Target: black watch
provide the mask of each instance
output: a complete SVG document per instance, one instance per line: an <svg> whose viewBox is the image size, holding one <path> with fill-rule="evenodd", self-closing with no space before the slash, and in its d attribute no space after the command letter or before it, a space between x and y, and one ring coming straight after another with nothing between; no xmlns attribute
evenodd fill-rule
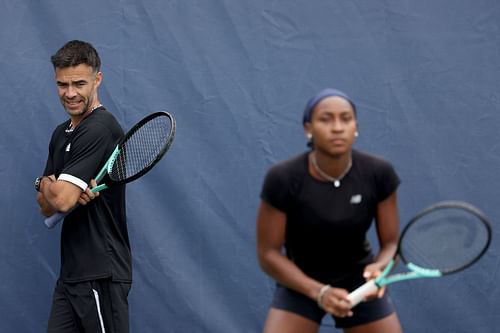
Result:
<svg viewBox="0 0 500 333"><path fill-rule="evenodd" d="M37 177L34 183L35 190L38 192L40 191L40 187L42 180L43 176L39 176L41 177Z"/></svg>

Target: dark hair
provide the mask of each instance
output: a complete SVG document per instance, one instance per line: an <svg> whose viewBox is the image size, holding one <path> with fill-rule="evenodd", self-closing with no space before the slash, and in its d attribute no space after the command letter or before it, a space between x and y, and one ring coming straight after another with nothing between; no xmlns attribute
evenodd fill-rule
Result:
<svg viewBox="0 0 500 333"><path fill-rule="evenodd" d="M312 118L312 114L315 108L319 102L328 97L337 96L343 98L349 102L353 109L355 117L357 116L356 106L350 97L343 92L337 89L331 88L325 88L317 94L308 100L303 115L303 124L310 122Z"/></svg>
<svg viewBox="0 0 500 333"><path fill-rule="evenodd" d="M101 63L100 58L95 48L89 43L83 41L77 40L73 40L68 42L61 48L51 57L51 61L54 67L54 69L59 68L64 68L76 66L81 64L85 64L91 66L95 73L100 70Z"/></svg>

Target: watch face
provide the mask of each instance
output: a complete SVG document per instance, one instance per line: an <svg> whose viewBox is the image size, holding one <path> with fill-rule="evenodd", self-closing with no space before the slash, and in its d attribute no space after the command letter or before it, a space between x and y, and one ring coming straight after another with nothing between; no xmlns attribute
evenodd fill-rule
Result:
<svg viewBox="0 0 500 333"><path fill-rule="evenodd" d="M43 177L40 177L36 178L34 186L35 186L35 190L37 191L40 191L40 186L42 178Z"/></svg>

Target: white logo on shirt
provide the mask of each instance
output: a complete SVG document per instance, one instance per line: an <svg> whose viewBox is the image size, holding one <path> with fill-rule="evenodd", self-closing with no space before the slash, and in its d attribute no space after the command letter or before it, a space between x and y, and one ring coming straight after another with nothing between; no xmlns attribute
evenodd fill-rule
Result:
<svg viewBox="0 0 500 333"><path fill-rule="evenodd" d="M362 195L360 194L356 194L351 197L350 202L352 204L357 204L361 203L362 199Z"/></svg>
<svg viewBox="0 0 500 333"><path fill-rule="evenodd" d="M68 144L65 149L66 152L69 152L71 147L71 143L68 143Z"/></svg>

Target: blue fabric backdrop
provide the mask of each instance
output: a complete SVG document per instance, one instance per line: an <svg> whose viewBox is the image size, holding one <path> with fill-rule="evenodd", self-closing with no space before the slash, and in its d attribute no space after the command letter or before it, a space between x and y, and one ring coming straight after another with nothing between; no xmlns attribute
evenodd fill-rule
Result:
<svg viewBox="0 0 500 333"><path fill-rule="evenodd" d="M489 214L495 227L492 247L483 260L463 274L439 280L397 284L390 288L406 332L497 332L500 321L499 255L500 121L500 3L494 0L349 1L319 0L299 1L281 0L201 1L161 0L13 1L1 0L0 5L0 99L2 107L0 150L1 212L0 251L3 259L0 268L0 332L44 332L53 290L59 267L59 228L47 231L37 210L33 181L43 171L51 129L67 117L58 101L49 57L69 39L83 39L95 44L103 60L104 83L101 87L101 100L126 129L151 111L168 110L178 118L178 133L171 152L150 174L128 187L128 218L134 258L134 284L130 296L131 332L260 332L273 291L273 282L259 270L255 248L255 218L263 175L272 164L306 149L300 115L307 99L326 85L346 90L358 104L360 135L356 147L391 159L403 181L399 198L402 223L420 209L440 199L468 200ZM331 320L326 320L320 332L334 332Z"/></svg>

